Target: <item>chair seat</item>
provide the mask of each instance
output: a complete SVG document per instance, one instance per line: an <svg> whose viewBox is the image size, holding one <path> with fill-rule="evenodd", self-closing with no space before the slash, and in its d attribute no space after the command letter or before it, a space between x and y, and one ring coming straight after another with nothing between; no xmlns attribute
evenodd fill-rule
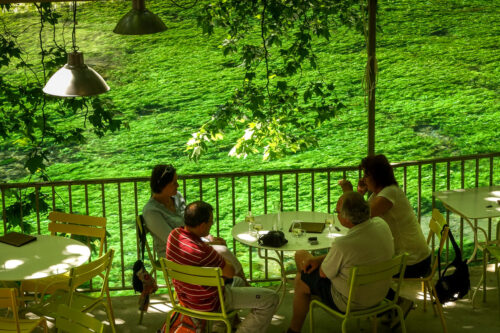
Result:
<svg viewBox="0 0 500 333"><path fill-rule="evenodd" d="M36 303L28 307L28 310L34 313L45 316L55 318L57 315L58 306L61 304L68 304L69 300L70 292L63 290L58 290L53 293L45 300L41 303ZM97 305L101 303L101 300L96 298L79 293L73 293L71 304L71 308L81 310L85 309L85 312L89 311Z"/></svg>
<svg viewBox="0 0 500 333"><path fill-rule="evenodd" d="M69 280L69 272L65 272L67 273L47 277L39 279L26 280L21 283L21 292L23 293L30 292L46 294L51 294L58 290L63 289L67 289Z"/></svg>

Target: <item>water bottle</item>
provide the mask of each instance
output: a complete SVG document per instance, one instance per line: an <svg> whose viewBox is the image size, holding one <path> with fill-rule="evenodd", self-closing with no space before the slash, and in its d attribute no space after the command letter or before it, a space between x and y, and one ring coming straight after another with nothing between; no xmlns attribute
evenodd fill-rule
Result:
<svg viewBox="0 0 500 333"><path fill-rule="evenodd" d="M273 224L273 230L278 230L282 231L283 229L283 222L281 218L281 204L278 200L276 203L275 201L274 208L276 212L277 216L277 217Z"/></svg>

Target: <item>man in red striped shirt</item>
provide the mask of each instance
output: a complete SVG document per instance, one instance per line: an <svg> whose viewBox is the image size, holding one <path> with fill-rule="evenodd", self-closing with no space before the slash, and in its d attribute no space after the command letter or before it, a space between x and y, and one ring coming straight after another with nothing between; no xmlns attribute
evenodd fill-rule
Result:
<svg viewBox="0 0 500 333"><path fill-rule="evenodd" d="M208 203L197 201L188 205L185 210L185 226L174 229L169 235L166 253L167 259L185 265L211 267L220 267L226 282L224 293L224 301L228 310L239 309L252 309L239 326L236 332L243 333L253 332L258 333L265 332L275 312L279 299L278 295L274 291L264 288L244 287L244 281L239 277L235 275L234 267L205 242L200 238L207 236L213 223L213 209ZM174 280L174 285L180 301L187 307L203 311L216 311L221 307L216 287L194 285Z"/></svg>

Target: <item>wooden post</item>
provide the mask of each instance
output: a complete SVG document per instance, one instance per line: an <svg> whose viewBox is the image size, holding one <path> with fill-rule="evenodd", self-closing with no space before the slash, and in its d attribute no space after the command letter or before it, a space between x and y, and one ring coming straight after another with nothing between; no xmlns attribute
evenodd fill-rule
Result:
<svg viewBox="0 0 500 333"><path fill-rule="evenodd" d="M369 0L368 3L369 20L368 25L367 66L367 78L366 76L368 93L368 156L371 156L375 154L375 108L376 74L376 14L377 0Z"/></svg>

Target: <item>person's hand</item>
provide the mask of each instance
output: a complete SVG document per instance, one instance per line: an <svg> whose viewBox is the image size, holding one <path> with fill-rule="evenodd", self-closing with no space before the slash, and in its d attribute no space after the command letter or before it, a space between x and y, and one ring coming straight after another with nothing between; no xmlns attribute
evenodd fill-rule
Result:
<svg viewBox="0 0 500 333"><path fill-rule="evenodd" d="M211 239L210 244L215 245L220 245L227 246L226 242L223 238L219 237L213 237L212 235Z"/></svg>
<svg viewBox="0 0 500 333"><path fill-rule="evenodd" d="M302 262L302 271L306 273L310 273L316 270L320 266L321 262L315 258L313 257L306 259Z"/></svg>
<svg viewBox="0 0 500 333"><path fill-rule="evenodd" d="M350 181L346 180L347 179L343 179L338 181L338 186L339 184L341 188L344 193L346 192L353 191L353 186Z"/></svg>
<svg viewBox="0 0 500 333"><path fill-rule="evenodd" d="M363 195L368 191L368 190L365 180L364 182L364 178L360 178L357 185L357 192Z"/></svg>

